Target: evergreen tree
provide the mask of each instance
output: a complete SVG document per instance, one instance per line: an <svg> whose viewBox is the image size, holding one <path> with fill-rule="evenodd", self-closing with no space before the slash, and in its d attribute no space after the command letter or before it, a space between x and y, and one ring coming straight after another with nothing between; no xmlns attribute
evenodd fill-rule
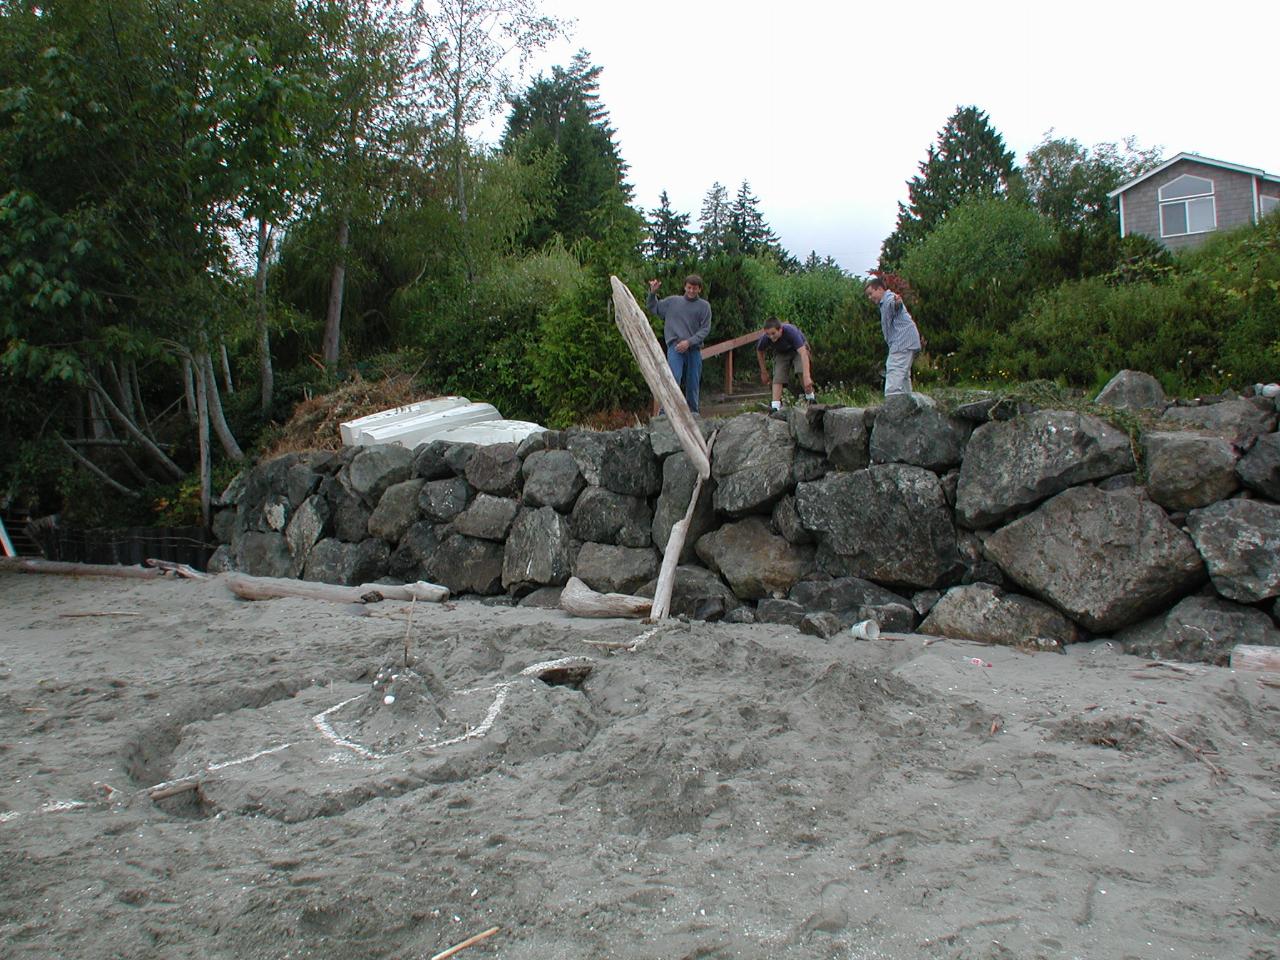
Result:
<svg viewBox="0 0 1280 960"><path fill-rule="evenodd" d="M752 194L749 182L743 179L729 213L729 221L730 229L743 253L750 255L778 248L779 239L767 223L759 209L759 199Z"/></svg>
<svg viewBox="0 0 1280 960"><path fill-rule="evenodd" d="M645 245L645 255L653 260L671 262L692 258L694 251L693 237L689 230L690 214L675 212L672 208L666 190L661 193L659 206L651 211L648 221L648 235Z"/></svg>
<svg viewBox="0 0 1280 960"><path fill-rule="evenodd" d="M699 221L699 233L698 242L699 252L704 258L726 250L736 238L732 228L731 209L726 188L717 180L708 191L703 200Z"/></svg>
<svg viewBox="0 0 1280 960"><path fill-rule="evenodd" d="M558 233L568 245L586 237L596 238L602 208L616 209L629 204L633 191L625 179L626 166L620 155L606 109L599 99L599 78L602 68L591 64L588 52L580 50L572 59L568 68L554 67L550 77L539 75L524 93L514 98L502 144L503 150L529 163L538 153L551 152L556 169L553 182L553 209L530 226L526 242L538 247Z"/></svg>
<svg viewBox="0 0 1280 960"><path fill-rule="evenodd" d="M899 265L907 252L939 224L947 213L964 198L1006 195L1017 174L1014 153L1006 149L1002 136L991 126L987 114L974 106L959 107L939 133L937 144L929 148L926 158L919 166L920 173L908 182L909 204L900 203L895 231L884 241L880 261L881 268L893 268Z"/></svg>

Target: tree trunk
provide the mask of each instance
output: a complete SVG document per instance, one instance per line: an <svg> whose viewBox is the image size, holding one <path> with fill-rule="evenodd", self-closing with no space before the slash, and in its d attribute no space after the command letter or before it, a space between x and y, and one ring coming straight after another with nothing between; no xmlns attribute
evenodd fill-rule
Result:
<svg viewBox="0 0 1280 960"><path fill-rule="evenodd" d="M203 373L202 380L206 397L206 415L228 457L237 462L244 460L244 455L225 420L211 357L208 352L197 354L197 373Z"/></svg>
<svg viewBox="0 0 1280 960"><path fill-rule="evenodd" d="M199 466L201 485L201 512L203 525L207 530L211 524L211 487L212 487L209 427L208 394L205 381L207 377L206 368L203 363L195 362L194 367L196 401L197 405L197 432L199 455Z"/></svg>
<svg viewBox="0 0 1280 960"><path fill-rule="evenodd" d="M132 420L127 417L113 401L97 380L90 376L90 382L106 410L123 428L130 436L137 440L146 452L175 480L181 480L186 473L156 445Z"/></svg>
<svg viewBox="0 0 1280 960"><path fill-rule="evenodd" d="M102 481L109 487L119 493L134 499L138 498L139 494L116 481L108 475L103 470L73 447L62 437L57 436L63 446L72 456L75 461L79 463Z"/></svg>
<svg viewBox="0 0 1280 960"><path fill-rule="evenodd" d="M219 348L225 387L227 394L232 396L235 392L228 352L225 343L220 343Z"/></svg>
<svg viewBox="0 0 1280 960"><path fill-rule="evenodd" d="M254 285L257 304L257 326L260 384L260 408L263 415L268 415L273 401L274 376L270 348L269 314L267 299L267 270L273 238L272 227L264 220L259 222L256 271Z"/></svg>
<svg viewBox="0 0 1280 960"><path fill-rule="evenodd" d="M136 413L134 409L132 393L126 388L125 378L121 376L113 360L107 361L104 366L107 381L115 396L116 402L130 419L136 419Z"/></svg>
<svg viewBox="0 0 1280 960"><path fill-rule="evenodd" d="M336 366L339 356L341 321L345 283L345 267L346 253L349 242L349 219L344 216L340 223L337 236L338 254L332 269L329 298L323 339L322 354L323 363L328 367Z"/></svg>
<svg viewBox="0 0 1280 960"><path fill-rule="evenodd" d="M126 370L130 389L133 396L138 420L141 426L148 435L152 432L141 391L136 361L129 360Z"/></svg>
<svg viewBox="0 0 1280 960"><path fill-rule="evenodd" d="M191 358L185 355L182 360L183 383L186 402L187 417L189 422L194 428L198 423L197 404Z"/></svg>

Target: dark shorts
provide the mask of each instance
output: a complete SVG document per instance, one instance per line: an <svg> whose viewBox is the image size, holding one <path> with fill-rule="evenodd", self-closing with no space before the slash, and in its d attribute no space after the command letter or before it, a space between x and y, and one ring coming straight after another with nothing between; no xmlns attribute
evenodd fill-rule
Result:
<svg viewBox="0 0 1280 960"><path fill-rule="evenodd" d="M774 353L772 368L772 378L774 382L785 386L795 382L803 385L803 366L801 354L797 351L778 352Z"/></svg>

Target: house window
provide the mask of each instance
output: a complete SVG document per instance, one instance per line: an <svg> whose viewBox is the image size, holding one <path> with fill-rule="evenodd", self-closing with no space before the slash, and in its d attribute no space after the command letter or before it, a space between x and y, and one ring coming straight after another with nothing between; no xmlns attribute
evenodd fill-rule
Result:
<svg viewBox="0 0 1280 960"><path fill-rule="evenodd" d="M1261 214L1265 216L1277 210L1280 206L1280 197L1264 195L1260 196L1260 204Z"/></svg>
<svg viewBox="0 0 1280 960"><path fill-rule="evenodd" d="M1167 237L1206 232L1216 229L1216 211L1213 180L1185 173L1159 189L1161 237Z"/></svg>

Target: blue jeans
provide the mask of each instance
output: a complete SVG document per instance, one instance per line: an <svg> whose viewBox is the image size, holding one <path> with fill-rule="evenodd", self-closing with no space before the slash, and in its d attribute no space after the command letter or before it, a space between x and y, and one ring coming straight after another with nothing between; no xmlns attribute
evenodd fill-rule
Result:
<svg viewBox="0 0 1280 960"><path fill-rule="evenodd" d="M692 413L699 414L700 382L702 363L700 348L691 346L685 353L678 352L676 348L677 340L667 344L667 361L677 384L682 390Z"/></svg>

